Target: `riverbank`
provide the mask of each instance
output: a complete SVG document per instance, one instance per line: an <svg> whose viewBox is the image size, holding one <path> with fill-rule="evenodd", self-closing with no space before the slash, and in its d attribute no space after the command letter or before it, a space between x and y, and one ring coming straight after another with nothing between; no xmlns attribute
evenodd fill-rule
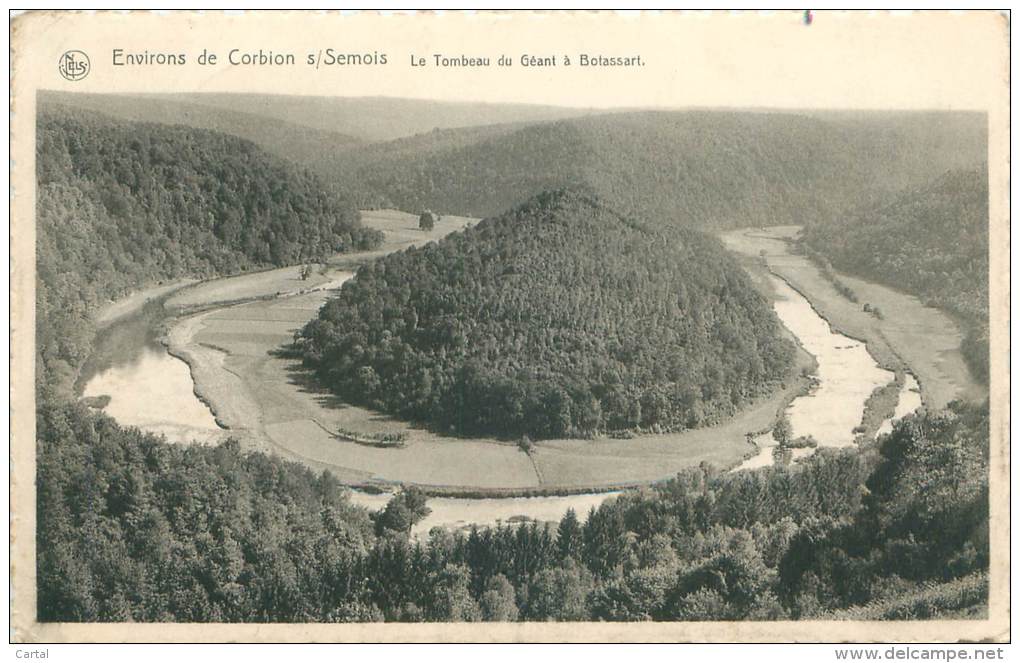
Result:
<svg viewBox="0 0 1020 663"><path fill-rule="evenodd" d="M840 273L834 273L838 280L854 292L858 301L852 302L821 274L819 268L806 256L791 252L792 244L800 229L797 225L764 229L740 230L724 234L724 240L733 249L765 260L769 269L805 297L820 315L838 332L864 342L881 367L897 372L900 381L905 370L913 373L920 385L924 406L933 409L942 408L954 399L981 401L987 398L987 389L974 380L959 349L963 336L958 325L949 314L923 304L917 297ZM879 315L864 310L865 304L880 311Z"/></svg>
<svg viewBox="0 0 1020 663"><path fill-rule="evenodd" d="M138 314L149 303L167 296L176 291L199 282L197 278L183 278L167 283L161 283L152 285L134 292L126 296L110 302L99 309L95 316L95 322L97 330L101 330L125 318Z"/></svg>

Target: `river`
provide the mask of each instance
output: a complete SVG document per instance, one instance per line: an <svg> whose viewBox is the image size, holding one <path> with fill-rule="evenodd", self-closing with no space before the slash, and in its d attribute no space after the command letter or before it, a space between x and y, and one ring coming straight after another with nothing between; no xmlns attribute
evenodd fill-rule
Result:
<svg viewBox="0 0 1020 663"><path fill-rule="evenodd" d="M769 276L776 298L773 306L780 320L817 362L816 380L809 393L794 399L785 410L794 437L813 436L820 446L839 447L853 445L855 436L854 428L861 424L865 403L875 389L892 381L896 374L879 367L863 343L833 331L828 322L818 315L808 300L777 276ZM752 469L772 464L774 441L768 432L754 438L760 452L743 463L736 469ZM794 460L813 453L812 448L792 449Z"/></svg>
<svg viewBox="0 0 1020 663"><path fill-rule="evenodd" d="M207 406L196 397L190 369L186 363L170 355L159 341L159 325L164 316L161 297L150 302L133 314L121 318L98 332L93 353L83 370L81 378L83 398L91 399L110 398L103 410L122 424L166 436L169 441L178 443L193 442L211 443L221 439L223 432Z"/></svg>
<svg viewBox="0 0 1020 663"><path fill-rule="evenodd" d="M208 407L196 397L189 365L170 355L158 340L160 324L166 315L161 301L149 304L140 314L123 319L103 329L96 342L96 352L83 374L83 397L109 397L105 411L119 422L165 436L171 442L215 443L228 434L218 426ZM822 446L842 447L854 444L854 428L861 423L865 402L875 388L892 381L894 374L879 368L863 343L833 331L807 300L781 278L769 276L775 295L773 307L780 320L817 362L817 379L809 392L792 400L786 410L795 437L811 435ZM432 526L458 527L527 521L556 521L571 507L583 518L590 509L616 493L597 492L563 496L524 498L430 498L431 515L414 529L417 534L426 533ZM735 469L750 469L771 464L773 440L767 431L754 439L760 451ZM378 495L354 491L352 500L369 508L381 508L391 495L384 493ZM913 408L908 384L902 408ZM795 459L812 453L813 449L799 449L794 452ZM908 412L897 407L896 417Z"/></svg>

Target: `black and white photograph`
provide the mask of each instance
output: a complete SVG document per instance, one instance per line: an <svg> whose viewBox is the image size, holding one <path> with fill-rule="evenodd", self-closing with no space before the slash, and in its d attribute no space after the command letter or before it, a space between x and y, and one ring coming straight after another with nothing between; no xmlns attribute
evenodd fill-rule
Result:
<svg viewBox="0 0 1020 663"><path fill-rule="evenodd" d="M12 642L220 640L208 627L315 625L315 631L239 631L231 641L799 641L1009 641L1008 112L1008 18L997 12L925 13L886 19L836 12L785 11L772 15L570 14L477 16L328 16L297 13L227 16L27 13L12 20L12 606ZM723 55L726 21L751 34L742 57ZM817 73L849 53L858 58L830 81ZM693 34L705 28L704 44L677 46L670 29ZM565 35L557 45L537 41L552 28ZM716 80L712 88L683 84L684 77ZM831 43L837 55L804 58Z"/></svg>

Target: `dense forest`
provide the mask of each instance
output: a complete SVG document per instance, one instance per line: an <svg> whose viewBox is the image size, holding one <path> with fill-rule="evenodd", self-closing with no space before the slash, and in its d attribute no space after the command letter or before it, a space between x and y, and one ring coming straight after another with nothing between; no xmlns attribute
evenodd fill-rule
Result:
<svg viewBox="0 0 1020 663"><path fill-rule="evenodd" d="M516 127L511 132L495 127L451 130L370 146L351 154L344 179L355 182L362 205L392 206L403 209L429 209L472 216L488 216L500 213L543 191L572 186L587 186L617 210L652 223L712 229L760 225L801 224L838 217L845 209L919 183L945 170L970 164L983 157L986 142L984 120L979 114L921 113L810 114L712 111L666 111L605 114Z"/></svg>
<svg viewBox="0 0 1020 663"><path fill-rule="evenodd" d="M50 104L40 107L37 124L37 322L38 384L67 394L76 370L88 354L94 332L92 317L99 306L140 286L183 276L208 276L317 260L339 251L369 248L381 239L378 232L361 227L358 210L350 201L325 193L315 176L266 153L252 143L222 134L183 127L117 121L101 115Z"/></svg>
<svg viewBox="0 0 1020 663"><path fill-rule="evenodd" d="M877 204L860 208L845 218L829 223L814 224L805 229L804 240L813 250L824 255L840 270L908 291L919 296L927 303L953 312L966 323L966 336L962 349L976 376L986 382L988 378L989 254L989 220L987 168L979 168L947 172L923 186L901 192Z"/></svg>
<svg viewBox="0 0 1020 663"><path fill-rule="evenodd" d="M654 228L623 218L583 193L563 191L541 195L508 213L426 246L390 255L362 268L297 336L296 347L321 380L348 402L365 404L454 433L545 438L594 435L623 430L675 431L714 423L783 380L791 366L793 345L780 336L778 319L739 266L714 238L682 228Z"/></svg>
<svg viewBox="0 0 1020 663"><path fill-rule="evenodd" d="M802 464L723 474L705 465L645 490L610 499L588 514L567 513L559 523L506 526L456 533L435 527L426 539L408 537L409 526L428 513L428 500L414 488L396 494L384 510L371 514L349 502L345 488L329 475L259 453L243 453L233 441L214 447L172 445L74 405L46 406L39 411L38 510L39 618L45 621L342 621L880 619L979 617L987 598L988 532L988 420L985 408L955 404L943 413L906 417L875 449L820 450Z"/></svg>
<svg viewBox="0 0 1020 663"><path fill-rule="evenodd" d="M313 170L328 188L355 200L359 208L390 207L416 212L428 208L442 213L481 217L498 215L544 191L577 186L590 188L616 210L650 222L713 229L755 225L800 224L837 219L849 208L880 201L901 189L918 187L947 170L968 167L984 158L987 136L985 117L979 113L923 112L603 111L506 104L461 104L402 99L301 97L281 95L88 95L47 92L41 97L96 110L129 120L148 119L213 129L254 141L266 150Z"/></svg>

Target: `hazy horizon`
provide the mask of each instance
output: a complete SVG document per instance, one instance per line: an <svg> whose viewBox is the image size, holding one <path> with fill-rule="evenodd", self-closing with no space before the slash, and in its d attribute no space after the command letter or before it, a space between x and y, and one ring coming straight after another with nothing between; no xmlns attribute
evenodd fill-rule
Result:
<svg viewBox="0 0 1020 663"><path fill-rule="evenodd" d="M197 90L173 92L132 92L118 91L104 92L52 89L38 89L38 93L75 96L100 96L146 98L241 97L272 97L290 99L319 100L380 101L428 103L440 105L463 106L517 107L524 108L615 113L622 112L654 112L701 111L773 113L853 113L869 114L876 113L899 114L924 113L967 114L988 115L988 110L977 108L944 108L921 106L913 108L887 107L789 106L735 105L614 105L593 106L521 101L502 101L478 99L441 99L433 97L378 95L336 95L266 92L246 92Z"/></svg>

